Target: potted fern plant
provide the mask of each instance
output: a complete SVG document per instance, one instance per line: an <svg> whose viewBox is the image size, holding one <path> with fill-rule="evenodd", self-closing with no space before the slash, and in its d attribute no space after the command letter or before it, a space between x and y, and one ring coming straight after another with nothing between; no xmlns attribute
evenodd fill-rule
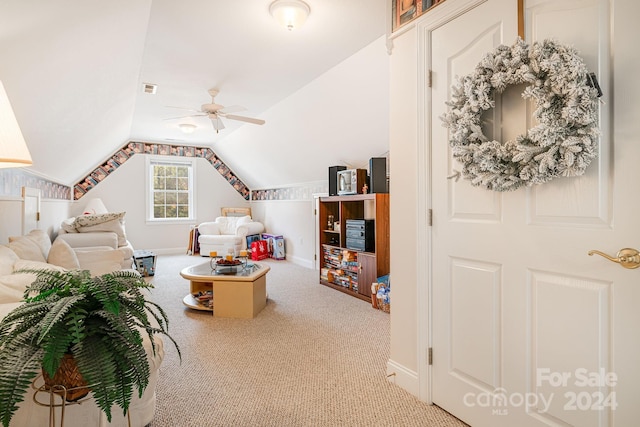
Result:
<svg viewBox="0 0 640 427"><path fill-rule="evenodd" d="M22 270L21 272L34 273L36 280L24 291L25 302L0 320L0 419L4 427L8 427L11 419L34 379L42 372L44 379L57 386L63 382L63 370L80 381L65 385L71 391L63 393L67 400L77 400L92 391L97 405L111 421L111 409L115 404L127 412L135 387L140 397L148 384L150 369L143 343L143 334L149 337L154 355L156 351L153 334L162 334L172 341L180 355L179 346L168 333L168 317L160 306L146 298L144 292L154 286L148 283L135 271L125 270L94 277L87 271Z"/></svg>

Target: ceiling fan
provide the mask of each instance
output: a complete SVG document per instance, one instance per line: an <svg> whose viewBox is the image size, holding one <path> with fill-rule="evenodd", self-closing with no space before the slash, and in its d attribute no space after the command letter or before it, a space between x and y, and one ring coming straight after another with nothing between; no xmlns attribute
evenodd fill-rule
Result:
<svg viewBox="0 0 640 427"><path fill-rule="evenodd" d="M216 89L211 89L207 92L211 95L211 103L203 104L200 110L189 109L180 107L169 106L169 108L176 108L197 113L184 116L169 118L163 120L172 120L190 117L202 117L207 116L211 121L216 133L225 128L221 118L240 121L260 125L265 124L264 120L255 118L230 114L233 113L246 110L246 108L239 106L233 106L225 107L215 102L215 97L220 92Z"/></svg>

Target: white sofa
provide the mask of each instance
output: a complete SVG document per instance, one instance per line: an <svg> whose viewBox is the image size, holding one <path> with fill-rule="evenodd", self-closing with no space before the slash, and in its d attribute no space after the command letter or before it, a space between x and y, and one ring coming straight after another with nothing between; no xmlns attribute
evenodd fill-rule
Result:
<svg viewBox="0 0 640 427"><path fill-rule="evenodd" d="M237 255L240 250L247 249L246 236L260 233L264 231L264 224L252 220L250 216L234 217L228 217L222 216L217 218L212 222L204 222L198 225L199 236L198 240L201 256L209 256L210 252L215 251L219 255L223 256L231 251Z"/></svg>
<svg viewBox="0 0 640 427"><path fill-rule="evenodd" d="M52 246L49 236L42 230L34 230L25 236L11 237L9 245L0 245L0 319L22 303L24 289L35 279L33 274L22 273L14 274L15 271L23 269L41 269L45 268L62 270L67 266L77 265L77 268L90 270L93 275L99 275L122 269L118 261L122 258L113 249L97 250L77 254L66 242L56 240ZM156 399L155 390L160 366L164 356L163 342L161 337L155 336L156 354L153 354L151 344L145 335L145 342L151 373L148 386L141 399L135 392L130 406L131 426L142 427L150 423L154 416ZM114 407L112 422L107 424L106 417L91 398L78 405L67 406L65 413L65 427L108 426L128 426L127 417ZM28 392L13 417L10 426L20 427L25 426L49 426L49 409L33 402L33 392ZM39 398L39 402L47 402L48 394ZM56 422L61 422L59 409L56 413Z"/></svg>
<svg viewBox="0 0 640 427"><path fill-rule="evenodd" d="M110 248L118 252L121 257L120 263L122 268L127 269L132 267L134 251L133 247L126 237L124 225L124 212L118 213L107 213L87 214L70 218L62 222L57 238L63 240L71 246L76 253L87 252L91 252L100 249Z"/></svg>

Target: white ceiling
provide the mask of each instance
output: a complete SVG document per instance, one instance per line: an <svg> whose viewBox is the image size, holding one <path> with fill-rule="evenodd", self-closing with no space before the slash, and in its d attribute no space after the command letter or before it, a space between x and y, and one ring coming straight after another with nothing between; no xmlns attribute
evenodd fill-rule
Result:
<svg viewBox="0 0 640 427"><path fill-rule="evenodd" d="M32 171L70 186L130 140L156 141L214 146L242 126L256 126L225 120L226 129L216 134L207 119L164 120L184 113L167 105L199 109L201 104L211 101L207 89L214 88L221 90L216 100L220 105L244 105L248 110L237 114L256 117L384 34L387 0L306 0L312 12L302 28L289 33L272 19L268 11L271 0L0 0L0 74L34 160ZM184 135L176 125L191 121L200 127L193 135ZM142 93L143 82L159 85L156 96Z"/></svg>

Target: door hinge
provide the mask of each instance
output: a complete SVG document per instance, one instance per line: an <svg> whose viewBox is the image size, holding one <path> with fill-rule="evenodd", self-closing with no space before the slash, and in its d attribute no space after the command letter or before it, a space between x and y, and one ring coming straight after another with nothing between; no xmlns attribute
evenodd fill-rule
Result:
<svg viewBox="0 0 640 427"><path fill-rule="evenodd" d="M36 215L36 221L40 221L40 212L37 212Z"/></svg>
<svg viewBox="0 0 640 427"><path fill-rule="evenodd" d="M428 353L427 357L428 361L428 365L432 365L433 363L433 354L431 346L429 349L428 347Z"/></svg>
<svg viewBox="0 0 640 427"><path fill-rule="evenodd" d="M315 217L317 214L317 209L314 208L313 213Z"/></svg>
<svg viewBox="0 0 640 427"><path fill-rule="evenodd" d="M432 86L432 71L430 68L427 72L427 87L431 88Z"/></svg>
<svg viewBox="0 0 640 427"><path fill-rule="evenodd" d="M318 260L317 259L317 254L314 254L314 261Z"/></svg>
<svg viewBox="0 0 640 427"><path fill-rule="evenodd" d="M433 225L433 214L432 209L428 209L427 222L429 227Z"/></svg>

